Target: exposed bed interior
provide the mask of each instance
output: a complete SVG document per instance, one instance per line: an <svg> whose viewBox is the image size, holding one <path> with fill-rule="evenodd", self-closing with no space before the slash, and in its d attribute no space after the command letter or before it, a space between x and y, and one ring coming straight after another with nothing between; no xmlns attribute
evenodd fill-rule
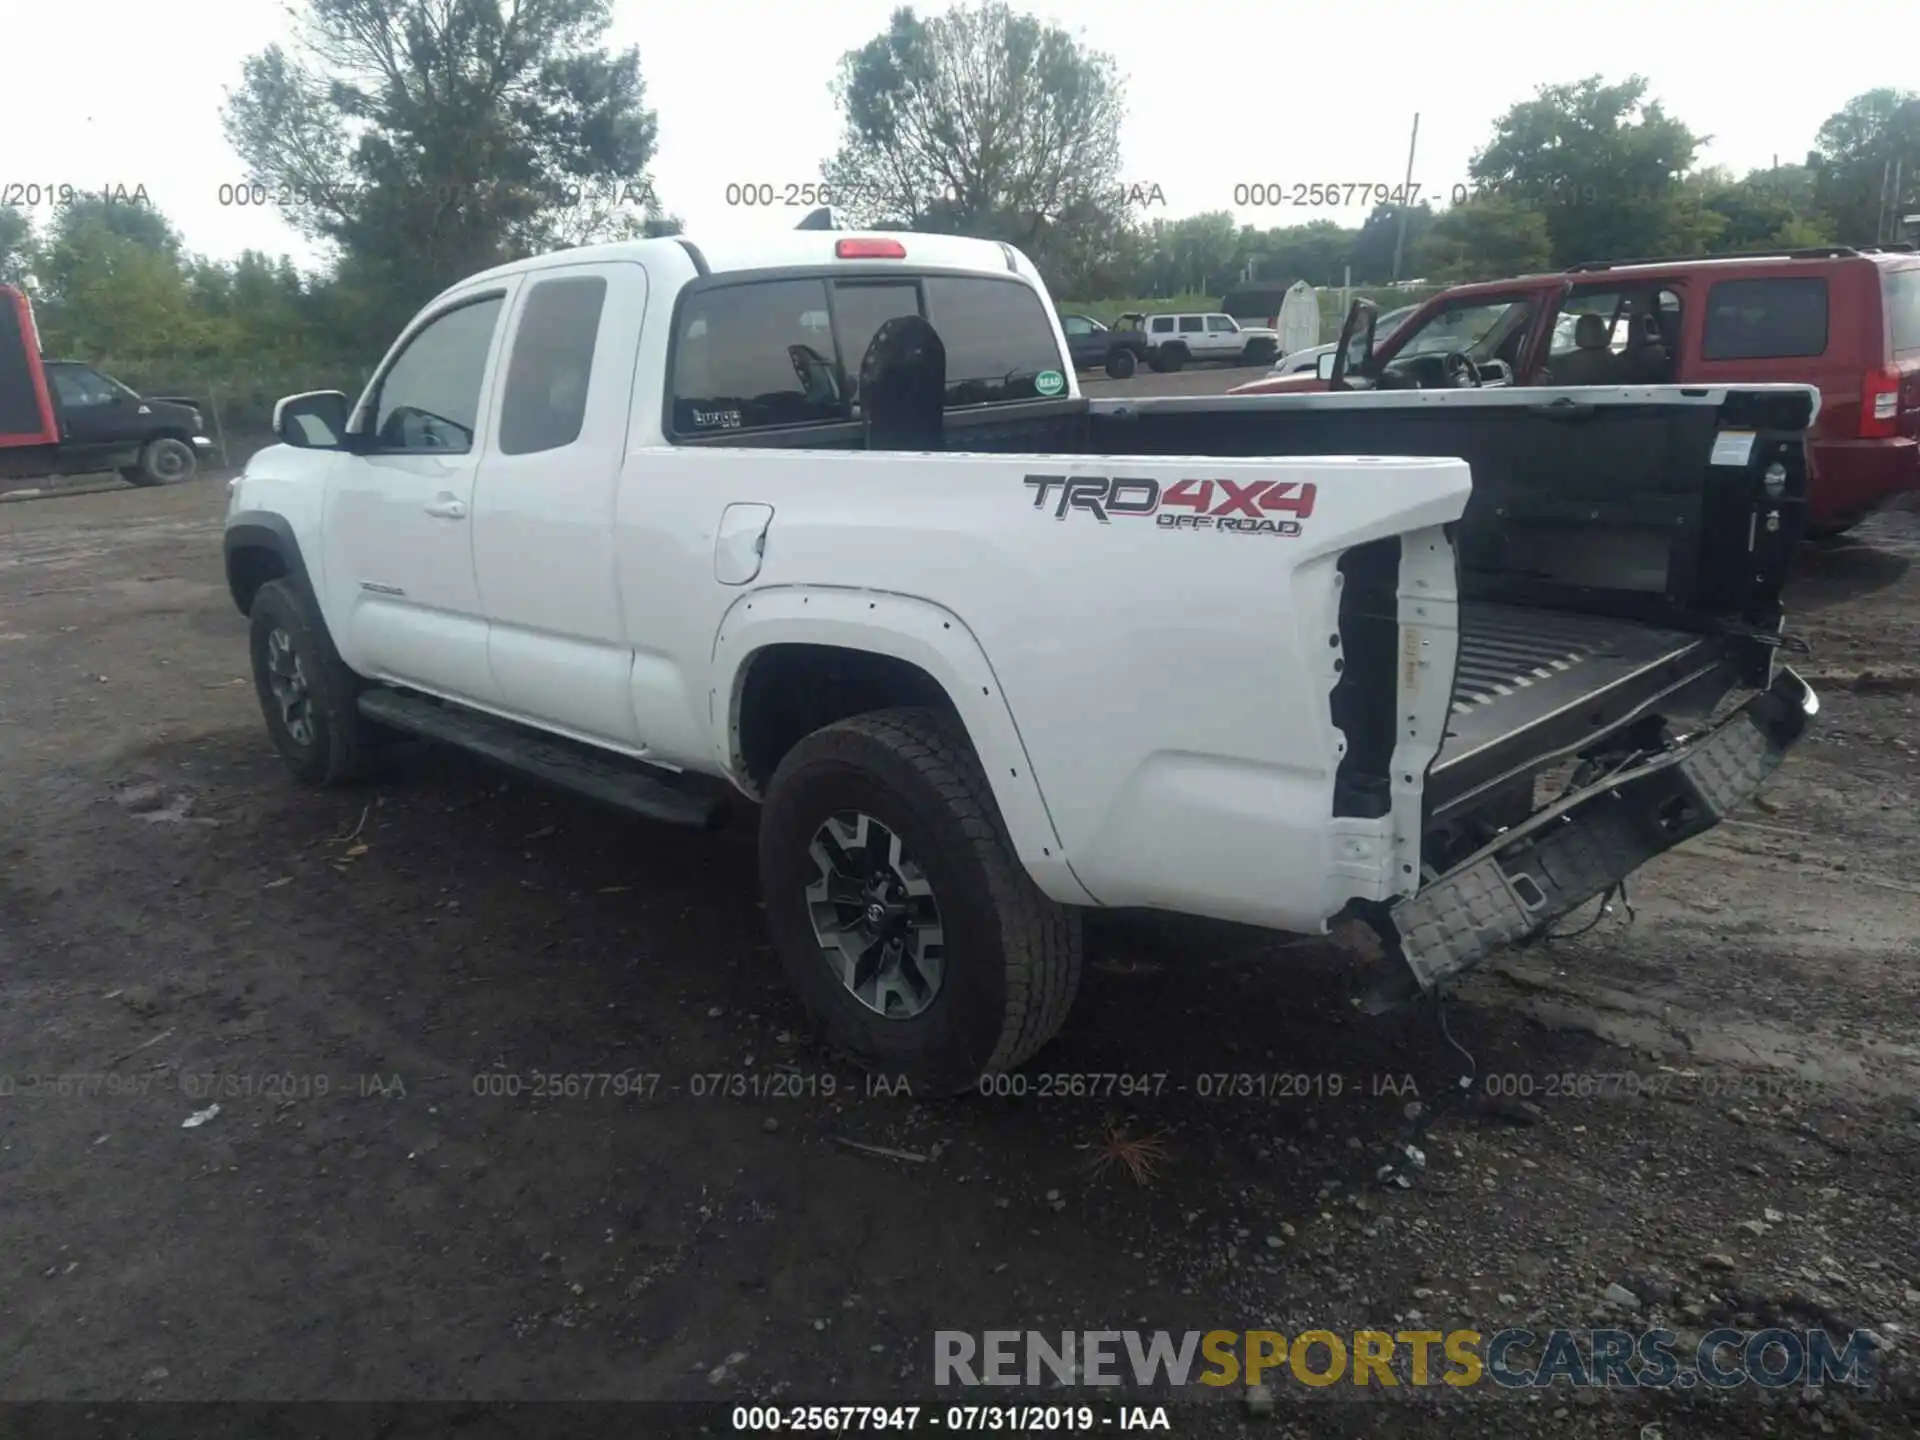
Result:
<svg viewBox="0 0 1920 1440"><path fill-rule="evenodd" d="M1767 390L1643 392L1594 398L1595 391L1402 396L1190 397L1100 401L1066 398L941 413L936 399L881 445L860 422L726 439L732 443L1061 455L1272 457L1395 455L1460 457L1472 467L1473 495L1450 535L1458 560L1461 645L1447 737L1424 787L1430 820L1472 808L1513 781L1647 717L1709 707L1736 683L1765 683L1768 651L1736 636L1772 632L1805 492L1801 436L1812 415L1809 395L1783 387ZM1398 540L1357 547L1343 559L1342 633L1349 664L1333 696L1334 720L1350 741L1336 786L1336 815L1386 814L1397 707L1379 698L1393 693L1399 649ZM1754 432L1752 451L1728 464L1719 442L1725 430ZM1776 462L1787 471L1783 498L1762 497L1761 471ZM1787 521L1762 533L1758 517L1774 510Z"/></svg>

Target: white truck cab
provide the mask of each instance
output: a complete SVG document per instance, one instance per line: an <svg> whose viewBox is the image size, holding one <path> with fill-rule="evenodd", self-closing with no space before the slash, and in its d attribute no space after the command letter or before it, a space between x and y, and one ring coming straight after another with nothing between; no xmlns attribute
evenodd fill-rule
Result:
<svg viewBox="0 0 1920 1440"><path fill-rule="evenodd" d="M1810 714L1811 694L1772 670L1777 522L1752 553L1687 557L1684 602L1662 624L1515 608L1544 602L1589 611L1603 524L1525 546L1525 584L1508 590L1496 531L1477 528L1473 471L1475 396L1258 397L1093 405L1081 398L1054 308L1029 260L1009 246L964 238L813 231L713 247L676 237L577 249L508 264L453 285L406 325L357 401L333 391L286 397L275 410L282 443L259 452L233 486L224 549L269 736L298 778L317 785L353 781L395 733L434 738L658 821L710 828L736 799L757 804L765 907L780 963L829 1037L866 1063L934 1091L960 1090L1029 1058L1062 1024L1078 981L1082 908L1141 905L1315 933L1343 914L1373 922L1425 990L1575 905L1658 851L1615 835L1574 879L1551 863L1590 805L1673 805L1666 834L1675 844L1758 784ZM1803 478L1804 389L1743 400L1723 390L1621 400L1582 391L1618 492L1645 450L1649 495L1681 494L1659 468L1693 445L1702 461L1726 425L1748 425L1761 463L1785 467L1787 502L1740 470L1711 504L1778 517ZM1765 704L1652 754L1652 710L1685 679L1692 698L1751 684ZM1536 809L1532 776L1552 760L1591 753L1609 780ZM1502 525L1568 526L1558 507L1529 508L1538 479L1493 468ZM1365 449L1408 421L1409 459L1345 455L1357 400ZM1502 701L1536 682L1577 670L1585 709L1542 686L1517 711ZM1703 801L1689 763L1742 764ZM1685 608L1739 607L1747 643ZM1536 424L1509 406L1487 435Z"/></svg>

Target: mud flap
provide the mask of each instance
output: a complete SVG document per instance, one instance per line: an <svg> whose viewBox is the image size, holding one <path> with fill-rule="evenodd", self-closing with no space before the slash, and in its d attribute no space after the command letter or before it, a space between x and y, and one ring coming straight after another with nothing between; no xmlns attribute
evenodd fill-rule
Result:
<svg viewBox="0 0 1920 1440"><path fill-rule="evenodd" d="M1782 667L1770 687L1712 728L1629 770L1614 774L1546 807L1390 909L1394 944L1424 992L1471 968L1498 947L1525 939L1616 885L1654 857L1720 823L1759 790L1818 713L1818 697L1793 671Z"/></svg>

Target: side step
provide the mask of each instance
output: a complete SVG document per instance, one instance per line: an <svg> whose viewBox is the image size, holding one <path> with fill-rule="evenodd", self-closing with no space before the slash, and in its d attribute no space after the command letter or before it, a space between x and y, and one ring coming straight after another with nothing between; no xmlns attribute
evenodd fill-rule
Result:
<svg viewBox="0 0 1920 1440"><path fill-rule="evenodd" d="M731 812L726 796L682 787L667 771L649 775L642 764L495 717L397 690L377 688L361 692L357 708L367 719L422 738L453 745L501 767L643 818L702 831L716 831L728 822Z"/></svg>

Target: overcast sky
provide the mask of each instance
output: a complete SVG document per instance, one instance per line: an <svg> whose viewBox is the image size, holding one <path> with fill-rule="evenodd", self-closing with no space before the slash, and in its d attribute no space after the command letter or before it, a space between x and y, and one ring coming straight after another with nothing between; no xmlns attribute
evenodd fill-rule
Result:
<svg viewBox="0 0 1920 1440"><path fill-rule="evenodd" d="M1912 82L1910 0L1853 0L1827 19L1783 29L1721 0L1616 0L1571 27L1543 0L1455 0L1454 4L1280 5L1271 0L1199 0L1177 5L1140 0L1053 0L1034 9L1112 55L1128 81L1130 111L1124 134L1126 179L1163 190L1167 217L1226 207L1263 227L1329 217L1356 224L1365 212L1234 207L1235 185L1259 182L1398 183L1414 112L1421 114L1415 181L1431 196L1458 182L1497 115L1541 83L1643 72L1669 110L1712 139L1702 160L1738 170L1804 157L1822 120L1856 92ZM246 55L286 35L290 24L279 0L201 0L187 7L139 0L89 0L80 11L56 4L14 5L5 24L13 62L0 101L0 200L16 185L138 186L183 230L190 248L221 257L251 246L316 258L275 215L221 203L219 187L244 177L220 130L220 106ZM815 7L772 0L704 0L692 5L615 0L614 46L636 44L661 140L653 172L659 197L695 234L790 227L805 211L729 208L729 182L783 185L814 180L839 136L829 85L839 56L883 30L893 0L839 0Z"/></svg>

